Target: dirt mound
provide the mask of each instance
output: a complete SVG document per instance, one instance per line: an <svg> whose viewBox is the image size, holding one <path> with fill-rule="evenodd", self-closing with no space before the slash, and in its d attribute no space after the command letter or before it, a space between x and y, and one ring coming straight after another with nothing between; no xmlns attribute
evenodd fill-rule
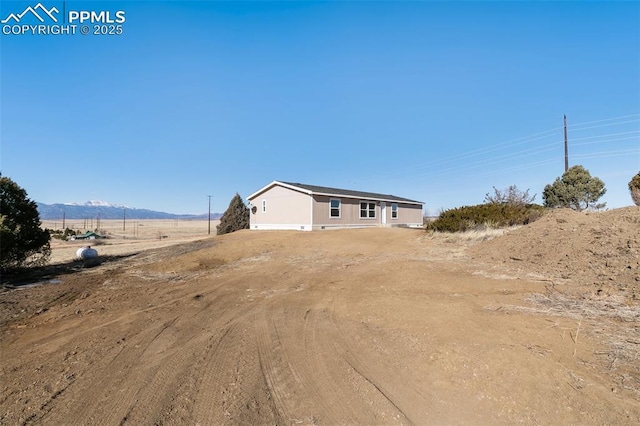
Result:
<svg viewBox="0 0 640 426"><path fill-rule="evenodd" d="M622 291L635 299L640 299L640 208L629 207L603 212L593 212L581 213L566 209L552 211L536 222L508 233L503 236L471 248L468 252L477 260L493 263L499 262L513 270L526 271L560 281L567 281L574 284L591 286L595 292L617 293Z"/></svg>
<svg viewBox="0 0 640 426"><path fill-rule="evenodd" d="M499 262L471 261L466 251L475 241L449 239L412 229L369 229L320 232L274 231L243 231L198 241L132 253L127 240L121 241L127 256L98 266L44 275L48 285L5 287L0 294L0 424L256 424L308 425L363 424L369 425L454 424L640 424L640 370L637 365L639 341L637 307L614 303L618 296L593 298L600 304L577 301L564 293L539 294L550 286L536 280L489 277L477 271L513 265L554 269L541 232L551 230L559 242L562 230L573 239L569 265L578 265L583 234L571 228L600 230L599 254L606 251L611 237L622 242L637 215L630 211L631 225L624 211L605 216L555 212L538 223L475 249ZM548 263L522 255L536 249ZM610 247L612 265L625 257ZM531 245L525 251L517 246L519 237ZM597 228L601 218L608 228ZM555 261L564 260L559 249Z"/></svg>

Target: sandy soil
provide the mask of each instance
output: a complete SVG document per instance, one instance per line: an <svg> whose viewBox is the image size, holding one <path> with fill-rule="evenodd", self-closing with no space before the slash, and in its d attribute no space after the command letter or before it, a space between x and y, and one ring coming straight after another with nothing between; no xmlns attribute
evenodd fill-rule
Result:
<svg viewBox="0 0 640 426"><path fill-rule="evenodd" d="M39 278L53 283L36 287L6 288L0 296L0 352L2 356L0 424L498 424L640 424L640 264L640 209L631 208L591 215L560 211L492 240L428 234L420 230L396 229L342 230L312 233L247 231L149 250L118 259L112 258L95 268L65 267Z"/></svg>

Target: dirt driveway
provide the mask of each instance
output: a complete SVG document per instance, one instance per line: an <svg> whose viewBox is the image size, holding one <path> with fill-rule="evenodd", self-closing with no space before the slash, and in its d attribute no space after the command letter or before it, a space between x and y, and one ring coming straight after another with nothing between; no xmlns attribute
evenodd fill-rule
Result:
<svg viewBox="0 0 640 426"><path fill-rule="evenodd" d="M1 293L0 353L2 358L0 424L292 424L636 424L640 423L640 379L630 353L619 357L607 331L624 325L637 338L640 321L565 315L535 306L535 297L569 294L572 283L528 270L513 271L506 263L470 253L469 246L481 251L482 244L434 237L416 229L370 229L305 233L245 231L182 245L150 250L93 268L57 276L51 284ZM639 309L630 301L625 307Z"/></svg>

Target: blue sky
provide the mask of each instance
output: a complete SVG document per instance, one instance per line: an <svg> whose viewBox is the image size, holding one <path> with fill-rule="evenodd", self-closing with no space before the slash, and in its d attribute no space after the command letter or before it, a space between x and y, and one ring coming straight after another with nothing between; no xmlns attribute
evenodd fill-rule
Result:
<svg viewBox="0 0 640 426"><path fill-rule="evenodd" d="M640 169L640 2L142 2L41 1L44 6L61 10L126 11L122 35L0 35L0 103L1 171L26 189L31 199L46 203L97 200L175 213L205 213L212 194L212 211L224 211L235 191L245 197L273 180L280 180L393 194L423 201L427 212L480 203L487 192L514 184L541 199L542 189L564 173L563 114L568 115L569 165L580 164L605 182L608 192L602 200L611 208L632 205L626 184ZM0 20L37 3L33 2L1 2Z"/></svg>

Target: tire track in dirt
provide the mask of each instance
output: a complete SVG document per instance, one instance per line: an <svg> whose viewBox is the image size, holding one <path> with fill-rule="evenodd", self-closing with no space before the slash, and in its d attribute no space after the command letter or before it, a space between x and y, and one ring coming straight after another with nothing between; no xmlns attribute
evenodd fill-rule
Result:
<svg viewBox="0 0 640 426"><path fill-rule="evenodd" d="M168 406L177 397L176 393L188 376L188 372L192 367L201 347L210 337L206 334L195 334L187 342L183 343L175 336L168 336L163 339L154 339L142 355L139 362L146 362L154 364L153 372L147 375L145 385L139 388L134 396L135 404L130 407L123 420L136 423L148 416L148 413L157 413L156 423L161 422L161 415L163 408ZM161 340L171 341L171 346L165 350L166 343ZM176 328L176 334L182 331Z"/></svg>
<svg viewBox="0 0 640 426"><path fill-rule="evenodd" d="M41 350L50 353L56 352L68 344L71 339L78 339L89 338L89 334L94 333L99 330L109 328L116 324L124 324L133 323L140 314L146 314L169 307L176 303L176 299L171 299L155 305L140 309L133 310L126 313L105 321L92 316L86 319L82 318L72 318L65 324L58 325L58 330L54 332L27 342L32 346L43 346Z"/></svg>
<svg viewBox="0 0 640 426"><path fill-rule="evenodd" d="M263 310L256 317L256 340L258 344L258 351L261 373L270 393L273 397L278 417L288 423L295 417L296 408L291 406L291 402L304 399L295 394L299 391L299 387L295 372L291 368L286 358L278 332L272 318Z"/></svg>
<svg viewBox="0 0 640 426"><path fill-rule="evenodd" d="M405 368L401 369L397 368L390 359L385 359L382 354L370 347L357 344L352 339L348 340L345 336L351 336L355 333L346 329L344 322L338 319L335 314L336 310L336 302L332 301L332 310L327 312L326 320L332 325L328 328L335 330L335 334L332 340L340 346L345 361L355 373L360 381L364 382L364 386L369 388L368 393L373 393L383 398L388 403L388 407L383 411L391 413L396 412L392 416L394 422L413 424L427 424L431 419L427 417L425 407L429 406L428 400L416 387L411 385L416 382L405 372L418 371L417 366L413 366L408 358L403 360ZM359 387L363 386L362 382Z"/></svg>
<svg viewBox="0 0 640 426"><path fill-rule="evenodd" d="M296 293L262 304L263 310L255 317L258 328L258 343L263 371L281 417L289 423L354 424L411 423L407 420L400 422L401 412L393 402L350 364L349 354L357 351L348 342L343 329L336 326L325 300L312 304L305 293Z"/></svg>
<svg viewBox="0 0 640 426"><path fill-rule="evenodd" d="M117 424L126 416L136 402L135 396L141 387L145 385L147 376L155 374L156 369L147 365L141 366L139 363L145 352L178 318L175 318L156 327L146 330L131 338L129 344L121 349L111 360L90 370L83 378L82 383L74 393L84 396L83 403L72 401L60 415L48 417L46 421L56 424L64 423L66 418L74 418L80 424ZM107 391L117 389L116 393L110 395Z"/></svg>
<svg viewBox="0 0 640 426"><path fill-rule="evenodd" d="M186 373L193 364L196 356L206 344L207 340L215 338L215 332L193 332L194 327L202 329L201 315L206 306L194 313L184 313L180 306L165 313L158 313L155 318L150 316L159 306L133 312L84 331L86 335L93 336L97 332L110 329L113 334L115 324L124 322L122 334L128 334L126 343L118 340L119 346L80 376L67 404L62 401L63 408L60 416L46 418L52 423L64 422L66 418L75 418L82 424L114 424L122 421L148 416L149 412L162 413L175 397L173 390L181 387L182 377L190 377ZM199 298L189 294L161 304L166 307L180 300L203 300L208 293L198 294ZM109 394L105 389L118 389L116 393ZM86 399L84 404L75 403L76 399ZM170 318L159 324L158 318ZM219 295L207 304L216 303ZM172 311L178 315L170 317ZM143 329L132 335L132 331ZM145 319L140 314L148 314ZM82 398L73 398L81 394Z"/></svg>
<svg viewBox="0 0 640 426"><path fill-rule="evenodd" d="M334 331L326 320L326 308L316 307L306 309L299 334L302 341L300 345L303 361L305 377L309 386L314 388L316 399L321 403L324 410L322 420L329 424L342 423L352 424L359 423L373 423L376 419L372 417L363 418L355 413L362 413L364 410L355 410L354 407L365 407L370 410L368 403L357 396L357 390L353 388L342 353L342 348L334 346L336 342L331 337ZM331 347L335 350L326 350Z"/></svg>
<svg viewBox="0 0 640 426"><path fill-rule="evenodd" d="M164 357L157 361L160 365L146 382L145 386L139 388L134 398L136 402L129 410L126 416L127 423L131 422L135 423L149 418L149 413L156 413L154 423L162 423L163 418L162 413L170 407L173 401L179 400L177 390L183 388L183 383L188 381L189 373L193 367L196 359L208 340L218 338L202 334L191 340L185 345L178 349L174 349L173 354Z"/></svg>
<svg viewBox="0 0 640 426"><path fill-rule="evenodd" d="M193 418L194 424L282 424L266 384L262 379L256 339L255 323L248 307L238 312L234 312L225 318L220 318L217 322L224 331L219 340L209 344L195 371L201 372L201 377L197 384L197 393L194 404Z"/></svg>
<svg viewBox="0 0 640 426"><path fill-rule="evenodd" d="M182 344L178 338L175 346L179 346L177 353L168 359L155 360L160 364L160 368L153 376L148 386L141 388L136 396L136 404L132 406L126 416L127 422L135 423L149 417L148 413L156 413L152 419L156 425L174 421L178 423L192 423L197 400L201 390L200 385L205 366L208 360L218 349L233 331L234 327L233 318L238 314L236 310L227 307L233 305L220 293L212 295L206 292L189 295L190 299L198 301L207 300L203 307L190 317L181 319L184 324L177 332L181 335L191 336L187 343ZM204 424L210 424L214 409L206 412ZM145 354L153 358L153 346L158 341L154 341Z"/></svg>
<svg viewBox="0 0 640 426"><path fill-rule="evenodd" d="M327 308L323 308L312 317L313 327L308 328L305 336L306 346L315 360L314 371L323 378L323 382L338 390L333 396L329 395L324 396L333 405L332 414L336 416L333 421L341 423L345 422L359 424L384 424L399 423L400 415L394 404L390 404L387 397L374 388L357 370L352 367L352 360L359 349L352 346L348 337L337 323L332 312Z"/></svg>
<svg viewBox="0 0 640 426"><path fill-rule="evenodd" d="M352 364L348 361L346 362L352 367L354 371L368 383L376 389L381 395L385 397L388 402L396 408L399 413L398 418L401 414L403 420L409 421L409 424L414 424L396 403L386 394L385 390L381 388L378 384L375 383L361 372L359 371L357 367Z"/></svg>

